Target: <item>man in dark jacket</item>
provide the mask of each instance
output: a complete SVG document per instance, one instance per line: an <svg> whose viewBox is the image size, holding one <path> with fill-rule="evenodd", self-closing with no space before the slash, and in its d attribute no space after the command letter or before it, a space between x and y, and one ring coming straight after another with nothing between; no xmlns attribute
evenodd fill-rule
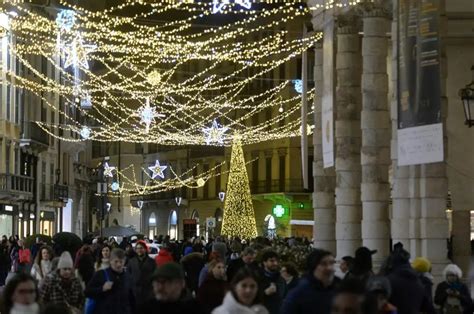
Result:
<svg viewBox="0 0 474 314"><path fill-rule="evenodd" d="M154 295L143 304L140 308L139 313L179 314L184 313L202 314L202 312L197 301L187 294L185 287L185 278L183 268L178 264L174 262L170 262L158 267L152 278L153 292Z"/></svg>
<svg viewBox="0 0 474 314"><path fill-rule="evenodd" d="M124 271L125 259L125 253L122 249L116 248L112 250L110 257L110 267L95 273L85 290L85 295L89 298L94 300L95 302L94 314L104 314L108 313L121 314L129 314L133 313L134 305L134 299L132 289L131 280L127 273Z"/></svg>
<svg viewBox="0 0 474 314"><path fill-rule="evenodd" d="M424 313L435 313L433 306L418 276L409 263L410 254L403 249L401 249L393 253L391 258L392 270L388 275L392 290L392 294L389 301L397 308L399 313L407 314Z"/></svg>
<svg viewBox="0 0 474 314"><path fill-rule="evenodd" d="M270 314L277 314L279 313L282 301L286 295L286 284L285 280L281 276L279 270L279 257L277 253L273 251L269 250L264 252L262 256L262 260L263 268L261 271L261 277L259 287L263 293L263 305L266 307Z"/></svg>
<svg viewBox="0 0 474 314"><path fill-rule="evenodd" d="M141 304L146 300L152 295L152 291L151 278L156 268L156 264L154 260L148 256L146 243L142 240L138 240L135 248L136 256L130 259L127 265L127 271L132 281L132 287L134 296L137 306Z"/></svg>
<svg viewBox="0 0 474 314"><path fill-rule="evenodd" d="M328 251L316 249L308 255L307 264L308 274L301 279L297 287L290 291L284 301L281 314L329 314L331 311L331 305L333 300L336 284L336 280L334 276L335 270L335 260L332 254Z"/></svg>
<svg viewBox="0 0 474 314"><path fill-rule="evenodd" d="M231 282L234 276L241 268L246 267L253 268L251 269L257 270L258 266L255 262L256 255L257 255L255 250L254 249L250 247L246 247L241 254L241 257L237 259L233 260L231 260L228 266L227 271L227 279L230 283Z"/></svg>

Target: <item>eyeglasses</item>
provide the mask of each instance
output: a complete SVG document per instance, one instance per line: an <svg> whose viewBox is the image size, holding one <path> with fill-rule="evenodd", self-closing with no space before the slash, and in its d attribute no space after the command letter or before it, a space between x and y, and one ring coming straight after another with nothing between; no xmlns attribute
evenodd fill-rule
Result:
<svg viewBox="0 0 474 314"><path fill-rule="evenodd" d="M16 291L20 294L36 294L36 290L34 289L20 289Z"/></svg>

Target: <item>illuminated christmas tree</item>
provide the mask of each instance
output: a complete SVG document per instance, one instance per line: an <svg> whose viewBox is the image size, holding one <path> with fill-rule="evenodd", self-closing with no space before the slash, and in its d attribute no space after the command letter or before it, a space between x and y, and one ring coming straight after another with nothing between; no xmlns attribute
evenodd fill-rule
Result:
<svg viewBox="0 0 474 314"><path fill-rule="evenodd" d="M236 138L233 142L230 165L230 171L227 184L227 189L225 197L224 212L221 234L228 236L238 236L242 238L253 238L257 236L256 222L249 184L248 176L243 153L242 146L240 139Z"/></svg>

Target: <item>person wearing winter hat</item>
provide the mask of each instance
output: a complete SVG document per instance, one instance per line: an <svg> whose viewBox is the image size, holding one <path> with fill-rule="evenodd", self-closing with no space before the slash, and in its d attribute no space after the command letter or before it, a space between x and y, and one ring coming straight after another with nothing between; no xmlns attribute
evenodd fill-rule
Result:
<svg viewBox="0 0 474 314"><path fill-rule="evenodd" d="M349 272L345 278L349 279L353 279L361 281L365 285L370 277L374 275L372 268L373 268L372 259L372 255L376 254L378 250L371 250L366 247L361 247L356 250L355 254L355 258L353 260L352 269L349 270Z"/></svg>
<svg viewBox="0 0 474 314"><path fill-rule="evenodd" d="M180 264L173 262L169 262L157 268L152 277L152 287L153 295L139 307L139 313L158 313L162 314L173 313L202 313L202 312L198 303L191 295L187 294L186 289L184 270Z"/></svg>
<svg viewBox="0 0 474 314"><path fill-rule="evenodd" d="M53 273L45 278L43 285L40 288L40 297L44 304L52 303L56 304L61 303L66 303L72 308L78 310L82 308L84 301L83 291L80 280L74 276L74 269L72 257L69 252L65 251L60 256L58 263L57 270Z"/></svg>
<svg viewBox="0 0 474 314"><path fill-rule="evenodd" d="M419 257L412 261L412 267L418 274L420 280L424 287L426 293L429 297L430 303L432 303L432 299L433 299L432 295L433 279L434 279L431 273L431 263L428 259L421 257Z"/></svg>
<svg viewBox="0 0 474 314"><path fill-rule="evenodd" d="M388 301L390 297L391 293L391 288L389 280L385 277L381 276L374 276L368 279L366 290L369 294L374 296L377 301L377 308L378 314L397 314L397 308Z"/></svg>
<svg viewBox="0 0 474 314"><path fill-rule="evenodd" d="M454 264L449 264L444 268L443 275L446 281L439 283L436 289L434 300L435 304L441 307L441 313L472 313L472 301L469 290L465 284L461 282L462 272L458 266Z"/></svg>
<svg viewBox="0 0 474 314"><path fill-rule="evenodd" d="M335 288L340 279L335 278L335 260L333 254L327 250L315 249L307 256L307 269L308 273L300 279L299 285L291 290L286 297L283 304L281 312L283 314L323 313L330 313Z"/></svg>
<svg viewBox="0 0 474 314"><path fill-rule="evenodd" d="M136 242L135 250L136 256L132 257L128 262L127 267L127 272L132 281L132 289L136 304L139 306L144 302L151 297L152 293L151 277L156 269L156 264L154 260L148 256L148 248L146 242L142 240Z"/></svg>

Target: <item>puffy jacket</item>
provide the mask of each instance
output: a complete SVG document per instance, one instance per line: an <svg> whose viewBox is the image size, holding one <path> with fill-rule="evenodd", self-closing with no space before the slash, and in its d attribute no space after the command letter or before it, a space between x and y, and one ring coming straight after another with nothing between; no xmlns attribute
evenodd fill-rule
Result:
<svg viewBox="0 0 474 314"><path fill-rule="evenodd" d="M174 261L173 257L169 251L167 249L161 248L158 254L155 258L155 263L156 261L157 266L160 266L167 263L172 262Z"/></svg>

